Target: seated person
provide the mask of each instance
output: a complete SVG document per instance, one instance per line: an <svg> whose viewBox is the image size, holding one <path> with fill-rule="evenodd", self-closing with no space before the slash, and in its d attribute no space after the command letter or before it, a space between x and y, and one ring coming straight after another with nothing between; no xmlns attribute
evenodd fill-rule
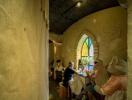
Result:
<svg viewBox="0 0 132 100"><path fill-rule="evenodd" d="M62 80L63 73L64 71L64 66L63 68L61 60L57 60L56 63L56 65L54 71L54 78L57 82L61 82Z"/></svg>

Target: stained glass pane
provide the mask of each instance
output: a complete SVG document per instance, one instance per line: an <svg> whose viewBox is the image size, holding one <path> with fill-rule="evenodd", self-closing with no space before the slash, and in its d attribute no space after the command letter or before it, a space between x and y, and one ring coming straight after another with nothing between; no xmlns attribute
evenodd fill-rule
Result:
<svg viewBox="0 0 132 100"><path fill-rule="evenodd" d="M85 42L88 46L88 37L85 41Z"/></svg>
<svg viewBox="0 0 132 100"><path fill-rule="evenodd" d="M82 49L82 56L88 56L88 48L87 43L84 43Z"/></svg>
<svg viewBox="0 0 132 100"><path fill-rule="evenodd" d="M94 60L94 51L92 39L89 37L84 41L84 42L82 46L81 55L81 62L85 65L85 69L90 70L94 69L93 68Z"/></svg>
<svg viewBox="0 0 132 100"><path fill-rule="evenodd" d="M92 43L89 49L89 56L94 56L94 50L93 45Z"/></svg>
<svg viewBox="0 0 132 100"><path fill-rule="evenodd" d="M89 56L89 65L93 65L94 63L94 57L93 56Z"/></svg>
<svg viewBox="0 0 132 100"><path fill-rule="evenodd" d="M90 39L88 36L88 43L89 45L88 46L90 47L92 43L91 37Z"/></svg>

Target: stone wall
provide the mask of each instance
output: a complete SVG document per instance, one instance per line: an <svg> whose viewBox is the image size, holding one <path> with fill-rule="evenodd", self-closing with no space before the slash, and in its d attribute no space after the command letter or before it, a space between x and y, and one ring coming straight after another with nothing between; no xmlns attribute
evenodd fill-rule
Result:
<svg viewBox="0 0 132 100"><path fill-rule="evenodd" d="M47 22L48 15L46 6L47 2L39 0L0 0L0 100L48 100L48 76L47 57L48 57L47 52L47 44L48 44L47 40L48 32L46 28L47 26L48 28L48 20Z"/></svg>
<svg viewBox="0 0 132 100"><path fill-rule="evenodd" d="M68 28L64 33L63 40L63 51L62 55L64 62L65 65L67 65L70 60L76 61L77 44L81 37L84 33L88 35L90 34L94 34L92 35L95 36L98 45L99 51L99 55L98 57L103 60L106 65L114 54L118 56L126 59L127 57L127 34L126 36L127 30L127 14L126 9L119 7L113 7L111 8L110 8L100 11L97 12L87 16L81 19Z"/></svg>

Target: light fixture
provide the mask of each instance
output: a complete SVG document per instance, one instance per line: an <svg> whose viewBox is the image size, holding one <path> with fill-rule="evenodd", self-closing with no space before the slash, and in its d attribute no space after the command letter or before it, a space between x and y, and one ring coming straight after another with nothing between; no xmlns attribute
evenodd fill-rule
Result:
<svg viewBox="0 0 132 100"><path fill-rule="evenodd" d="M65 10L62 14L63 15L72 9L72 8L76 7L80 8L78 7L81 7L83 2L81 1L83 0L78 0L80 1L77 1L71 6Z"/></svg>
<svg viewBox="0 0 132 100"><path fill-rule="evenodd" d="M80 6L81 8L82 2L82 1L78 1L75 6L79 8Z"/></svg>

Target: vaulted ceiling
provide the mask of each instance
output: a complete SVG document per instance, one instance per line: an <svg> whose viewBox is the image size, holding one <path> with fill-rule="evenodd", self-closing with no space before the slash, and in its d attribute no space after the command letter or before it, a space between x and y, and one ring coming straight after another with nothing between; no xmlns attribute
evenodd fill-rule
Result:
<svg viewBox="0 0 132 100"><path fill-rule="evenodd" d="M53 32L57 33L58 34L63 34L63 33L68 27L81 18L87 15L100 10L112 7L117 6L119 5L117 1L118 0L49 0L49 19L50 31ZM82 2L81 3L80 7L76 7L76 6L78 2Z"/></svg>

